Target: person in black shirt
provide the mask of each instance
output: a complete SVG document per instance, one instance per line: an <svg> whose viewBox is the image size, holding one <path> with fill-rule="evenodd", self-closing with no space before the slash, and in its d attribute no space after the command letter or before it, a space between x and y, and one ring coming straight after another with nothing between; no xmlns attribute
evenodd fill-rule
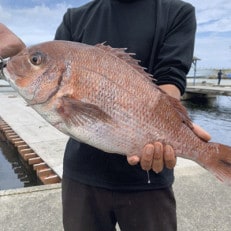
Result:
<svg viewBox="0 0 231 231"><path fill-rule="evenodd" d="M141 157L135 156L128 158L118 155L111 155L69 138L66 148L64 158L64 167L62 184L63 216L64 230L69 231L108 231L115 230L115 225L118 221L121 231L162 230L167 231L176 230L176 208L174 195L172 189L174 178L172 169L175 164L174 151L172 147L156 142L145 146ZM105 42L113 47L128 48L128 52L135 53L140 63L149 73L153 75L162 89L172 96L179 99L184 92L186 83L186 75L191 65L196 25L194 8L189 4L179 0L95 0L78 8L68 9L61 23L56 32L55 39L81 42L93 45ZM21 40L0 24L0 39L0 56L8 57L14 55L25 46ZM211 139L207 133L194 125L195 133L205 140ZM5 43L8 36L12 39ZM6 46L8 53L4 53ZM17 40L18 46L14 45Z"/></svg>
<svg viewBox="0 0 231 231"><path fill-rule="evenodd" d="M64 157L63 188L63 218L65 230L104 231L115 230L115 225L117 221L122 230L127 231L176 230L176 211L174 195L172 191L172 185L174 180L173 171L169 166L162 168L164 162L160 163L161 168L155 160L159 153L165 157L170 153L170 159L174 162L171 158L173 151L172 147L163 145L155 142L153 146L149 145L147 150L153 155L143 155L139 163L135 165L139 160L131 159L118 155L111 155L86 144L70 139L67 144ZM74 41L93 45L104 42L115 48L127 48L128 52L135 53L135 57L143 67L147 68L147 72L153 75L162 89L172 96L179 99L186 89L186 75L192 63L196 25L194 8L189 4L179 0L96 0L77 8L68 9L63 18L62 22L56 32L55 39Z"/></svg>
<svg viewBox="0 0 231 231"><path fill-rule="evenodd" d="M218 81L218 85L220 85L221 79L223 74L221 70L219 70L217 74Z"/></svg>

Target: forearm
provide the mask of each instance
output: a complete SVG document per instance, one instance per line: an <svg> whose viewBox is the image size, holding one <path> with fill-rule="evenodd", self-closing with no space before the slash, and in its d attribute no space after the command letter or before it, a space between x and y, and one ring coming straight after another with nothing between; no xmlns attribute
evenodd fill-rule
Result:
<svg viewBox="0 0 231 231"><path fill-rule="evenodd" d="M179 100L180 100L181 94L180 90L174 85L172 84L166 84L158 86L165 92L169 95Z"/></svg>

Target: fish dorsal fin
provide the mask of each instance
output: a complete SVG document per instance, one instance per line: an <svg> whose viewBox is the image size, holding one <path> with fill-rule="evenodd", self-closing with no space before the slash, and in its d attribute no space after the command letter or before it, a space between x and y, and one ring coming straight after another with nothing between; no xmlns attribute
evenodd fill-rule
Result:
<svg viewBox="0 0 231 231"><path fill-rule="evenodd" d="M96 46L109 54L113 55L119 58L124 61L131 66L140 73L141 73L143 77L149 81L153 82L153 80L155 80L152 75L151 75L144 70L146 69L139 65L139 61L133 58L132 56L136 55L135 54L126 52L126 48L113 48L109 45L105 45L105 43L99 43L101 44L96 44ZM176 111L179 115L182 120L182 122L192 129L193 129L192 121L191 120L188 115L186 108L180 103L180 101L170 96L166 93L158 86L154 84L154 86L158 89L164 94L166 95L169 100L170 104L174 107Z"/></svg>
<svg viewBox="0 0 231 231"><path fill-rule="evenodd" d="M154 79L153 76L145 71L145 68L140 65L139 64L140 61L132 57L133 55L134 57L135 53L130 53L126 52L127 48L114 48L109 45L105 45L105 41L104 43L96 44L95 46L101 49L109 54L113 55L119 58L131 66L137 71L143 75L141 76L143 76L151 81L155 80Z"/></svg>

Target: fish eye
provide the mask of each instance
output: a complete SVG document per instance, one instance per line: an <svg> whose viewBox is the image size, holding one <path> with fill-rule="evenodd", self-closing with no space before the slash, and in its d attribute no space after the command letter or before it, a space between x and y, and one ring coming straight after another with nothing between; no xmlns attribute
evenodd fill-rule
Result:
<svg viewBox="0 0 231 231"><path fill-rule="evenodd" d="M40 65L42 62L42 54L38 53L33 53L35 54L32 54L30 58L30 62L34 65Z"/></svg>

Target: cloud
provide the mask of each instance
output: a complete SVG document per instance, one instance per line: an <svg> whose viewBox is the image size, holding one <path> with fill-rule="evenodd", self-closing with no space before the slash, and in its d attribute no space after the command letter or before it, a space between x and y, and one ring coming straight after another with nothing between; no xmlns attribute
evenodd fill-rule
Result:
<svg viewBox="0 0 231 231"><path fill-rule="evenodd" d="M69 0L65 1L59 0L5 0L0 0L0 21L6 25L16 34L28 45L34 44L45 41L53 40L55 33L57 28L61 22L64 14L68 8L73 7L77 7L89 1L86 0Z"/></svg>
<svg viewBox="0 0 231 231"><path fill-rule="evenodd" d="M88 0L68 0L64 1L58 0L0 0L0 22L4 23L13 31L28 45L34 44L45 41L52 40L54 37L55 32L58 26L61 22L64 14L69 7L76 7L90 1ZM198 63L198 67L207 67L222 68L231 67L231 5L230 0L185 0L195 6L197 21L197 29L194 55L202 59Z"/></svg>
<svg viewBox="0 0 231 231"><path fill-rule="evenodd" d="M19 8L6 8L0 7L0 21L6 25L24 41L28 45L38 43L43 41L52 40L56 29L60 23L62 19L63 15L66 10L71 5L63 4L58 4L51 8L47 7L49 6L43 5L36 6L29 8L28 7L17 9Z"/></svg>
<svg viewBox="0 0 231 231"><path fill-rule="evenodd" d="M204 1L196 0L188 0L186 1L191 3L191 4L195 6L198 26L198 32L213 31L221 31L219 30L226 31L230 31L230 23L231 15L230 17L231 5L230 0L202 0Z"/></svg>
<svg viewBox="0 0 231 231"><path fill-rule="evenodd" d="M202 59L198 63L198 67L229 68L231 67L231 42L230 38L231 34L231 4L230 0L185 0L191 3L195 7L196 11L197 25L196 41L195 46L195 56L196 56Z"/></svg>
<svg viewBox="0 0 231 231"><path fill-rule="evenodd" d="M195 51L194 54L202 60L198 62L198 67L201 68L230 68L231 66L231 51L230 47L231 45L230 36L226 37L222 37L218 35L213 35L209 36L203 37L196 39Z"/></svg>

